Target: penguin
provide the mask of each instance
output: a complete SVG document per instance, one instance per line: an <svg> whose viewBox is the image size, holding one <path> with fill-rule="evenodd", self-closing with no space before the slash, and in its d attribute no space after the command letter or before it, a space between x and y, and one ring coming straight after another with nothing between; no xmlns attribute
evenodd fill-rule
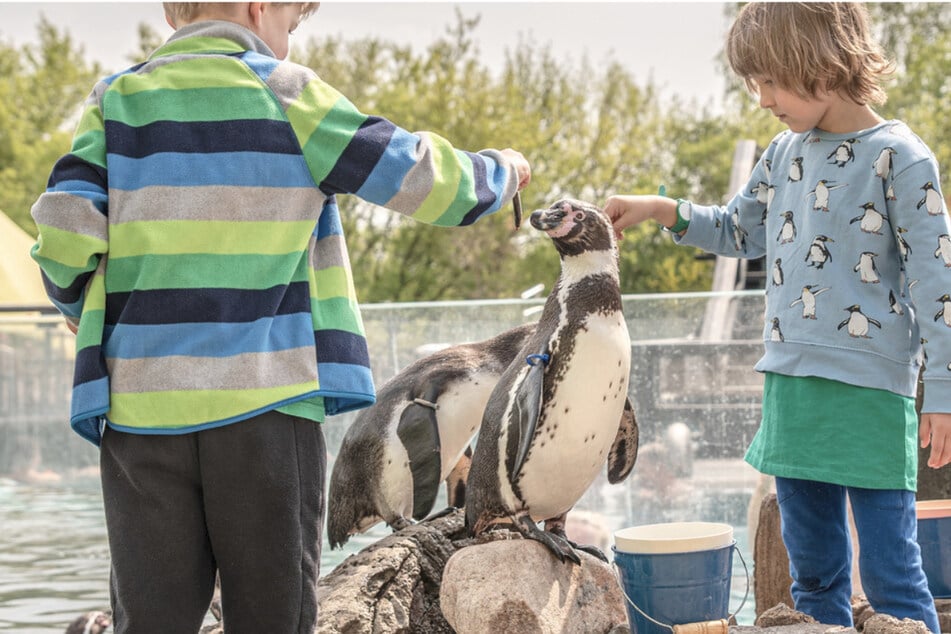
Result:
<svg viewBox="0 0 951 634"><path fill-rule="evenodd" d="M734 245L737 251L744 252L746 251L746 237L748 233L739 223L739 209L734 209L732 213L733 231Z"/></svg>
<svg viewBox="0 0 951 634"><path fill-rule="evenodd" d="M875 253L866 251L861 253L859 261L853 268L853 271L860 273L860 278L862 283L879 284L880 280L874 259L879 255Z"/></svg>
<svg viewBox="0 0 951 634"><path fill-rule="evenodd" d="M796 237L796 227L793 218L794 213L790 210L784 212L780 215L784 220L777 238L778 244L785 244L793 242Z"/></svg>
<svg viewBox="0 0 951 634"><path fill-rule="evenodd" d="M461 506L465 496L458 483L463 480L469 457L465 452L480 423L485 403L500 376L534 331L535 323L510 329L485 341L450 346L419 359L402 370L379 389L376 403L360 412L344 436L331 473L328 498L327 533L331 549L343 546L353 534L362 533L383 520L396 531L416 520L423 520L432 510L441 482L446 481L450 506Z"/></svg>
<svg viewBox="0 0 951 634"><path fill-rule="evenodd" d="M790 309L800 302L803 306L802 318L816 320L816 296L826 291L831 290L827 287L817 288L817 285L805 285L802 289L800 297L789 304Z"/></svg>
<svg viewBox="0 0 951 634"><path fill-rule="evenodd" d="M775 286L782 286L784 278L782 267L782 262L781 258L777 258L773 263L772 272L772 284Z"/></svg>
<svg viewBox="0 0 951 634"><path fill-rule="evenodd" d="M784 338L780 326L780 321L778 317L774 317L771 321L770 341L777 342L783 342Z"/></svg>
<svg viewBox="0 0 951 634"><path fill-rule="evenodd" d="M892 156L897 153L895 149L889 146L884 148L873 163L873 169L876 176L884 180L887 179L892 168Z"/></svg>
<svg viewBox="0 0 951 634"><path fill-rule="evenodd" d="M864 338L871 338L868 332L871 324L881 329L881 323L863 314L859 305L853 305L843 309L851 314L837 326L837 331L847 326L847 332L851 337Z"/></svg>
<svg viewBox="0 0 951 634"><path fill-rule="evenodd" d="M765 181L760 181L748 192L756 195L756 199L758 203L766 204L768 199L767 200L767 196L769 185Z"/></svg>
<svg viewBox="0 0 951 634"><path fill-rule="evenodd" d="M907 241L903 238L902 234L907 233L907 229L903 227L896 227L896 240L898 245L900 257L905 263L913 251Z"/></svg>
<svg viewBox="0 0 951 634"><path fill-rule="evenodd" d="M943 321L946 326L951 327L951 295L946 293L936 300L936 301L942 304L942 308L935 314L934 319L935 322L943 318Z"/></svg>
<svg viewBox="0 0 951 634"><path fill-rule="evenodd" d="M831 261L831 254L826 245L827 242L834 242L834 240L824 235L817 235L814 239L809 248L804 261L809 262L808 266L813 266L821 270L827 261Z"/></svg>
<svg viewBox="0 0 951 634"><path fill-rule="evenodd" d="M799 182L802 178L802 167L803 157L794 157L791 161L788 176L788 181L793 182Z"/></svg>
<svg viewBox="0 0 951 634"><path fill-rule="evenodd" d="M934 253L934 257L942 259L946 268L951 266L951 237L947 234L942 234L938 236L937 242L938 246Z"/></svg>
<svg viewBox="0 0 951 634"><path fill-rule="evenodd" d="M833 190L847 186L848 185L838 185L831 181L823 180L817 182L815 188L808 193L807 197L811 195L815 197L815 201L813 205L813 210L821 210L825 212L829 212L829 204L830 192Z"/></svg>
<svg viewBox="0 0 951 634"><path fill-rule="evenodd" d="M600 209L584 202L567 199L530 214L531 226L548 234L561 257L561 273L547 300L536 331L499 380L487 404L472 459L466 491L465 523L468 534L476 538L498 528L512 528L526 538L542 542L559 560L581 563L576 548L607 560L597 547L573 545L565 536L566 516L606 464L609 483L620 483L633 469L638 447L638 430L628 392L631 357L630 337L622 311L618 267L618 253L612 225ZM544 531L536 524L544 521Z"/></svg>
<svg viewBox="0 0 951 634"><path fill-rule="evenodd" d="M867 202L861 206L866 212L851 219L849 224L860 222L860 228L862 232L881 235L881 230L884 224L887 220L885 216L876 209L873 202Z"/></svg>
<svg viewBox="0 0 951 634"><path fill-rule="evenodd" d="M839 167L843 167L850 162L854 160L853 144L861 142L855 138L850 138L839 144L827 157L830 164L834 164Z"/></svg>
<svg viewBox="0 0 951 634"><path fill-rule="evenodd" d="M904 315L904 310L901 304L897 299L894 294L894 293L891 289L889 292L889 298L890 312L900 316Z"/></svg>
<svg viewBox="0 0 951 634"><path fill-rule="evenodd" d="M893 185L889 185L889 186L886 191L886 200L897 200L897 196L895 194Z"/></svg>
<svg viewBox="0 0 951 634"><path fill-rule="evenodd" d="M933 182L931 180L919 189L925 190L925 196L917 203L916 208L919 209L924 205L929 215L935 216L943 214L943 201L940 193L935 187Z"/></svg>

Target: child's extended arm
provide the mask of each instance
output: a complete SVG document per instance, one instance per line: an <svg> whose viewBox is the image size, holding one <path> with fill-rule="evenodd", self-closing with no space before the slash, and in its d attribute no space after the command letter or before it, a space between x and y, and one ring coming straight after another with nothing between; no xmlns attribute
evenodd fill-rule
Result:
<svg viewBox="0 0 951 634"><path fill-rule="evenodd" d="M59 159L52 171L46 193L42 194L32 208L32 215L38 229L38 241L30 253L41 269L48 296L67 319L68 325L74 332L84 308L87 285L108 248L107 189L105 140L103 118L96 99L92 95L87 101L69 153Z"/></svg>
<svg viewBox="0 0 951 634"><path fill-rule="evenodd" d="M618 239L622 238L623 229L637 225L646 220L653 220L668 228L672 227L677 221L676 200L658 195L637 195L609 196L604 206L604 212L611 219Z"/></svg>
<svg viewBox="0 0 951 634"><path fill-rule="evenodd" d="M951 463L951 413L922 413L919 428L919 436L922 448L926 448L930 445L931 449L928 466L937 469Z"/></svg>

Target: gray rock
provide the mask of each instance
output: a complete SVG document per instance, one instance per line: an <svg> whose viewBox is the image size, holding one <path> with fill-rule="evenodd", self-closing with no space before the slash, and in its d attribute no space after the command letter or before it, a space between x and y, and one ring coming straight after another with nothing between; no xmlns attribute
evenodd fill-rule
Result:
<svg viewBox="0 0 951 634"><path fill-rule="evenodd" d="M576 632L591 634L605 634L619 631L619 626L626 626L627 618L624 601L611 565L580 551L582 566L559 562L544 545L530 540L514 539L473 545L459 551L449 559L444 572L440 600L444 616L458 634L495 634L499 632L518 632L522 634Z"/></svg>

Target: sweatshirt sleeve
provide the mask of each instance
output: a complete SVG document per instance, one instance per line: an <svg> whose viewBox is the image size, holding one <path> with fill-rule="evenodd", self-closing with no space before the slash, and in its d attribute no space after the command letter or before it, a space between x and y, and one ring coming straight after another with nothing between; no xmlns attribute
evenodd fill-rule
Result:
<svg viewBox="0 0 951 634"><path fill-rule="evenodd" d="M938 167L934 159L928 158L916 162L893 178L892 193L888 198L888 211L903 262L905 277L917 317L925 360L923 413L951 413L951 236L951 226L944 198L940 191Z"/></svg>
<svg viewBox="0 0 951 634"><path fill-rule="evenodd" d="M296 67L303 76L295 93L281 98L286 104L285 110L315 182L327 194L348 193L429 224L448 226L468 225L498 210L513 198L517 190L518 178L516 171L498 151L489 149L474 153L454 148L447 140L432 132L409 132L382 117L363 114L345 97L307 69Z"/></svg>
<svg viewBox="0 0 951 634"><path fill-rule="evenodd" d="M108 249L108 213L105 138L102 114L96 98L92 95L86 103L69 153L58 160L52 170L46 190L32 207L31 213L38 229L38 239L31 252L32 257L39 264L47 293L52 302L69 319L76 321L82 313L86 286Z"/></svg>
<svg viewBox="0 0 951 634"><path fill-rule="evenodd" d="M766 253L765 216L767 205L767 159L765 154L756 165L747 184L724 206L708 206L691 203L691 214L689 226L682 236L674 236L676 243L698 247L708 252L728 257L754 259L762 256Z"/></svg>

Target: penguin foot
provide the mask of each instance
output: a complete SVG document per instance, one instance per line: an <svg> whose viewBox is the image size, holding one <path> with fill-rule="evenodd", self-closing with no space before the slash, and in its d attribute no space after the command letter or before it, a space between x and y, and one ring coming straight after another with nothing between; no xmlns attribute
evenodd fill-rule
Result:
<svg viewBox="0 0 951 634"><path fill-rule="evenodd" d="M587 553L601 560L606 563L610 563L601 549L593 545L580 545L572 541L566 540L569 545L576 550L579 550Z"/></svg>
<svg viewBox="0 0 951 634"><path fill-rule="evenodd" d="M578 565L582 564L580 558L566 539L558 534L542 530L533 522L530 516L526 515L518 519L516 526L519 532L526 538L540 542L550 549L563 564L567 559Z"/></svg>
<svg viewBox="0 0 951 634"><path fill-rule="evenodd" d="M394 533L398 532L406 528L414 523L414 522L404 517L399 517L388 522L389 527L390 526Z"/></svg>

